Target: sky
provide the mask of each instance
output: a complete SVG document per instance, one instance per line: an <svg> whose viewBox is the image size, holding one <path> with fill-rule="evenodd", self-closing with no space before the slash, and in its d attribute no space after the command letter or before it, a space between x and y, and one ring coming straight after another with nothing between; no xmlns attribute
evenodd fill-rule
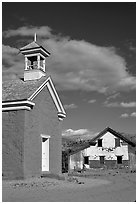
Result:
<svg viewBox="0 0 138 204"><path fill-rule="evenodd" d="M117 131L131 134L135 134L136 130L136 38L136 7L135 2L112 2L108 3L94 2L43 2L39 3L33 2L29 3L25 2L4 2L2 5L2 34L3 80L15 79L22 76L24 69L24 57L20 54L19 49L34 40L34 33L37 33L37 42L50 52L51 54L46 63L46 71L52 78L61 100L65 108L67 115L63 122L62 127L64 136L75 135L90 137L96 135L108 126Z"/></svg>

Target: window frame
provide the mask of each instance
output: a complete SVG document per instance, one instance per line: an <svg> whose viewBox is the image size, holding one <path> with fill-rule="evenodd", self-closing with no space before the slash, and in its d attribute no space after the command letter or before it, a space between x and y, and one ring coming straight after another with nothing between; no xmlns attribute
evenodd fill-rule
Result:
<svg viewBox="0 0 138 204"><path fill-rule="evenodd" d="M89 165L89 156L84 156L84 165ZM87 161L86 163L86 159L87 157Z"/></svg>
<svg viewBox="0 0 138 204"><path fill-rule="evenodd" d="M122 164L123 163L122 156L117 156L117 164ZM119 159L118 158L121 158L121 160L119 161ZM120 162L120 161L122 161Z"/></svg>
<svg viewBox="0 0 138 204"><path fill-rule="evenodd" d="M102 147L102 140L104 139L98 139L97 147L98 145L98 147ZM101 142L100 146L99 143L99 142Z"/></svg>
<svg viewBox="0 0 138 204"><path fill-rule="evenodd" d="M120 147L120 138L115 138L115 147Z"/></svg>

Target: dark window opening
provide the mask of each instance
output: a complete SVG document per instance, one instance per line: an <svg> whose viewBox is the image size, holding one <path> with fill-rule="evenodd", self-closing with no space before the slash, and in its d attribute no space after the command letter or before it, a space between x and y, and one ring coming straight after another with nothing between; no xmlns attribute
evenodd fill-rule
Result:
<svg viewBox="0 0 138 204"><path fill-rule="evenodd" d="M122 156L117 156L117 164L122 164Z"/></svg>
<svg viewBox="0 0 138 204"><path fill-rule="evenodd" d="M102 147L102 139L98 139L98 147Z"/></svg>
<svg viewBox="0 0 138 204"><path fill-rule="evenodd" d="M89 156L85 156L84 159L84 164L89 164Z"/></svg>
<svg viewBox="0 0 138 204"><path fill-rule="evenodd" d="M105 156L100 156L100 164L104 164L105 158Z"/></svg>
<svg viewBox="0 0 138 204"><path fill-rule="evenodd" d="M120 139L116 138L115 141L115 147L120 147Z"/></svg>

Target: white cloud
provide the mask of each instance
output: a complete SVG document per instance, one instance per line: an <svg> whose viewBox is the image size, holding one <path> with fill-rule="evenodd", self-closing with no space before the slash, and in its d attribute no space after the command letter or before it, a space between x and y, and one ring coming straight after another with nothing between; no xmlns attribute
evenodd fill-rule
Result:
<svg viewBox="0 0 138 204"><path fill-rule="evenodd" d="M108 101L105 101L104 104L105 107L117 107L128 108L132 108L136 107L136 102L130 102L128 103L124 102L118 103L120 102L113 102L109 103Z"/></svg>
<svg viewBox="0 0 138 204"><path fill-rule="evenodd" d="M75 138L84 139L90 139L97 135L99 133L94 133L94 132L87 129L80 129L76 130L70 129L66 129L68 130L64 130L62 133L62 136L65 137L70 137L74 138L75 136Z"/></svg>
<svg viewBox="0 0 138 204"><path fill-rule="evenodd" d="M120 107L120 104L117 102L113 102L109 103L108 101L105 101L104 104L105 107Z"/></svg>
<svg viewBox="0 0 138 204"><path fill-rule="evenodd" d="M3 70L3 74L4 78L13 78L11 79L17 78L17 74L19 77L22 73L23 75L24 67L24 59L22 55L20 54L18 49L16 48L11 47L6 45L3 45L2 48L2 56Z"/></svg>
<svg viewBox="0 0 138 204"><path fill-rule="evenodd" d="M132 112L134 113L131 113L131 117L136 117L136 112Z"/></svg>
<svg viewBox="0 0 138 204"><path fill-rule="evenodd" d="M136 112L132 112L131 114L125 113L120 116L121 118L125 118L136 117Z"/></svg>
<svg viewBox="0 0 138 204"><path fill-rule="evenodd" d="M120 97L120 93L116 93L112 95L111 94L108 98L107 96L107 100L114 99L118 97L119 95Z"/></svg>
<svg viewBox="0 0 138 204"><path fill-rule="evenodd" d="M89 130L85 129L80 129L76 130L70 129L66 129L68 130L63 131L62 136L72 136L77 135L75 136L87 134L89 133Z"/></svg>
<svg viewBox="0 0 138 204"><path fill-rule="evenodd" d="M69 109L73 109L77 108L77 105L73 104L65 104L64 107L66 110Z"/></svg>
<svg viewBox="0 0 138 204"><path fill-rule="evenodd" d="M92 99L87 102L89 103L95 103L96 101L96 99Z"/></svg>
<svg viewBox="0 0 138 204"><path fill-rule="evenodd" d="M136 102L125 103L123 102L119 105L121 105L121 107L127 108L136 107Z"/></svg>
<svg viewBox="0 0 138 204"><path fill-rule="evenodd" d="M19 36L26 37L33 36L36 31L38 38L38 42L51 52L51 56L47 60L47 67L48 73L50 73L55 83L57 88L61 90L77 90L92 91L96 91L100 93L113 92L118 90L121 91L128 91L135 88L135 77L131 76L126 70L126 63L125 59L117 54L115 47L103 47L92 44L83 40L72 40L68 37L65 37L58 34L52 34L52 29L46 26L38 27L31 27L21 27L17 29L13 30L8 30L3 33L3 37L7 38ZM5 59L3 62L3 72L14 74L20 74L23 70L24 65L23 62L23 55L21 61L21 57L14 55L13 57L13 53L15 50L15 48L10 48L14 50L10 53L8 50L3 53L3 58ZM6 61L9 63L7 67ZM8 46L4 46L5 49Z"/></svg>
<svg viewBox="0 0 138 204"><path fill-rule="evenodd" d="M51 28L47 26L35 27L31 26L27 27L28 26L25 26L21 27L15 30L14 29L10 29L6 31L3 32L3 37L7 38L17 36L34 36L35 33L39 33L39 35L40 37L44 37L48 36L46 37L52 36L51 31L52 33L52 29Z"/></svg>
<svg viewBox="0 0 138 204"><path fill-rule="evenodd" d="M126 113L123 114L122 113L120 117L123 118L128 118L130 116Z"/></svg>

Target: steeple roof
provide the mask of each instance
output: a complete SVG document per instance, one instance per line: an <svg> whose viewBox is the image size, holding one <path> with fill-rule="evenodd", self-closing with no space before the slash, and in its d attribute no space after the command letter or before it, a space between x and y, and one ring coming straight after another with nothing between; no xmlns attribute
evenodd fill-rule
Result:
<svg viewBox="0 0 138 204"><path fill-rule="evenodd" d="M30 43L29 44L19 49L22 50L23 50L35 48L40 48L41 46L34 41Z"/></svg>
<svg viewBox="0 0 138 204"><path fill-rule="evenodd" d="M21 48L20 49L20 50L22 53L23 54L30 52L33 53L31 52L37 50L37 52L39 52L43 54L43 55L47 57L47 56L51 55L50 54L45 48L34 41Z"/></svg>

